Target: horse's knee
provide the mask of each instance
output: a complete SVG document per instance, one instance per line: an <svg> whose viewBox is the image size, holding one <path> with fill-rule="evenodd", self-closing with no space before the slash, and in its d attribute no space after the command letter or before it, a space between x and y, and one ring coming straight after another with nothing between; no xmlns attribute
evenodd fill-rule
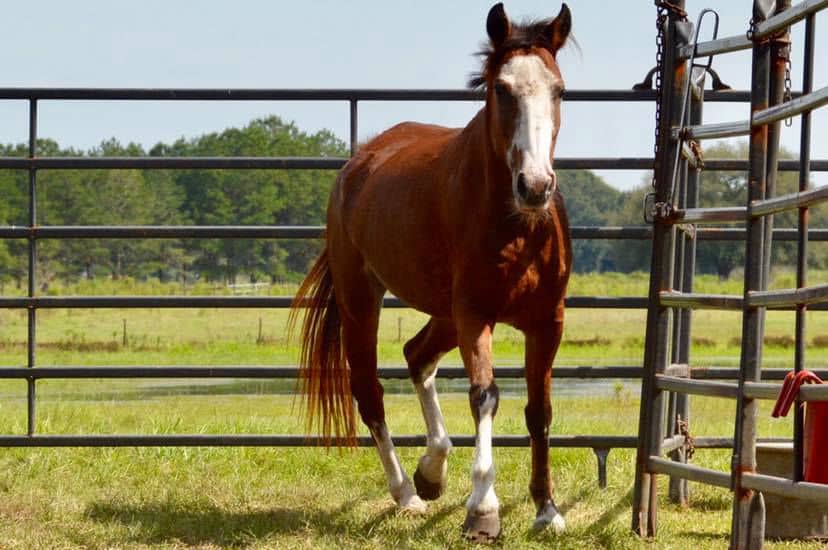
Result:
<svg viewBox="0 0 828 550"><path fill-rule="evenodd" d="M532 439L544 439L548 437L549 426L551 422L552 413L550 403L546 402L541 405L533 403L528 404L525 408L525 420L528 431Z"/></svg>
<svg viewBox="0 0 828 550"><path fill-rule="evenodd" d="M479 423L481 419L487 416L494 417L497 411L499 402L499 389L493 380L488 386L484 386L476 384L471 387L469 391L469 401L472 414L476 422Z"/></svg>

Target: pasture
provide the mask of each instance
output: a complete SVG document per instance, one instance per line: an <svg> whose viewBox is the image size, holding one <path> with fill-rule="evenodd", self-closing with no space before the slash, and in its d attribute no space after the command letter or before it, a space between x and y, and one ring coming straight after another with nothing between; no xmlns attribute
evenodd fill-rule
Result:
<svg viewBox="0 0 828 550"><path fill-rule="evenodd" d="M464 545L460 535L472 449L456 448L449 461L448 492L420 518L396 513L373 449L326 452L318 449L202 448L121 449L11 449L0 454L0 540L6 548L139 548L143 547L360 548L440 548ZM295 364L297 346L284 340L285 310L43 310L39 312L39 365ZM292 382L244 381L59 380L38 382L38 433L266 433L303 434L303 426L292 407ZM609 456L607 490L597 488L595 457L590 449L553 449L550 457L559 500L570 527L564 536L529 531L533 505L526 491L529 475L528 449L495 449L498 494L503 504L503 548L647 548L629 529L634 450L613 450ZM645 311L570 310L558 365L640 365ZM553 434L636 434L638 403L637 383L600 385L589 395L553 395ZM719 548L727 545L730 517L730 492L692 483L692 508L685 510L667 503L664 486L657 548ZM739 314L701 311L695 318L695 365L737 365ZM401 345L425 320L410 310L385 310L380 335L380 358L385 365L402 364ZM204 294L233 292L225 288L162 286L124 281L51 288L54 294ZM571 295L643 295L646 291L646 274L575 275ZM419 408L407 382L386 382L389 426L394 434L423 433ZM692 397L693 435L731 435L734 404L724 400ZM1 311L0 364L25 363L25 312ZM25 434L25 383L5 380L0 388L0 421L3 433ZM440 382L441 398L450 434L474 433L464 384ZM767 365L785 367L794 353L787 337L793 326L793 314L779 312L768 315ZM525 434L522 391L505 391L495 423L495 434ZM499 327L494 344L496 365L522 364L522 338L509 328ZM822 367L828 324L825 313L810 313L811 360ZM771 421L767 402L760 414L762 436L789 436L790 420ZM696 286L708 292L739 293L741 282L701 276ZM727 470L729 451L699 450L693 462ZM404 466L411 474L421 449L399 449ZM818 548L816 543L776 543L769 548ZM292 294L292 286L258 289L271 294ZM785 286L791 274L779 272L773 286ZM450 354L441 364L459 366L459 357ZM823 282L828 274L816 272L811 280ZM123 319L127 320L126 345L123 339Z"/></svg>

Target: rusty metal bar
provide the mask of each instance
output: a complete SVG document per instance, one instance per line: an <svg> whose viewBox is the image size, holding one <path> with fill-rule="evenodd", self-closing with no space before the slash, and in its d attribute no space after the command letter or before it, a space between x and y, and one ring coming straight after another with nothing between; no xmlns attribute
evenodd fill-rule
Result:
<svg viewBox="0 0 828 550"><path fill-rule="evenodd" d="M748 293L747 300L747 307L765 307L772 308L791 307L803 304L812 304L828 302L828 284L823 284L810 287L790 289L782 289L762 291L752 291Z"/></svg>
<svg viewBox="0 0 828 550"><path fill-rule="evenodd" d="M674 218L670 220L674 223L722 223L743 222L745 217L746 207L712 207L710 208L689 208L682 210L676 210Z"/></svg>
<svg viewBox="0 0 828 550"><path fill-rule="evenodd" d="M814 189L796 192L764 200L755 201L750 204L749 213L752 217L764 216L789 210L800 208L805 208L824 201L828 200L828 186L824 186Z"/></svg>
<svg viewBox="0 0 828 550"><path fill-rule="evenodd" d="M743 385L747 382L758 382L761 369L763 334L765 309L746 306L749 291L765 290L766 279L765 274L765 218L747 218L747 231L742 330L742 342L740 364L739 393L734 434L734 448L731 467L734 496L731 536L731 548L738 550L747 548L749 543L751 517L757 509L753 504L755 493L742 486L742 474L756 471L755 441L758 401L745 397ZM768 126L754 126L750 128L748 187L748 205L753 201L766 199L768 149ZM753 48L751 79L751 115L768 108L771 86L771 44L767 42L755 42ZM754 0L753 17L757 25L764 19L764 10L758 0Z"/></svg>
<svg viewBox="0 0 828 550"><path fill-rule="evenodd" d="M747 121L733 121L735 122L713 123L701 125L687 126L683 129L675 128L671 131L672 139L677 140L681 134L686 139L694 139L699 140L746 136L750 133L750 123Z"/></svg>
<svg viewBox="0 0 828 550"><path fill-rule="evenodd" d="M679 392L686 394L700 395L713 397L736 398L738 394L738 386L732 383L728 383L706 380L698 380L662 375L656 375L656 387L665 390Z"/></svg>
<svg viewBox="0 0 828 550"><path fill-rule="evenodd" d="M695 57L700 58L748 49L752 47L752 43L744 34L708 41L700 42L695 45ZM691 57L694 52L694 46L690 44L678 48L677 57L686 59Z"/></svg>
<svg viewBox="0 0 828 550"><path fill-rule="evenodd" d="M811 111L828 104L828 87L824 87L819 90L789 101L763 110L754 114L752 121L753 126L768 124L801 114L806 111Z"/></svg>
<svg viewBox="0 0 828 550"><path fill-rule="evenodd" d="M677 307L693 309L738 310L742 309L743 298L735 295L704 294L698 293L686 293L675 291L664 291L659 294L659 298L662 305L668 307Z"/></svg>
<svg viewBox="0 0 828 550"><path fill-rule="evenodd" d="M636 468L632 507L632 530L643 537L653 536L657 528L657 477L651 469L649 458L660 453L664 430L665 395L656 386L655 376L664 372L669 363L669 338L671 310L660 303L659 292L672 289L676 232L674 225L654 223L653 233L647 317L639 421L639 440L636 457ZM661 96L658 100L662 113L657 134L657 157L654 162L655 190L655 202L667 203L671 201L671 169L675 163L676 148L671 146L671 128L680 123L684 82L688 78L686 64L676 59L677 47L686 42L677 26L682 25L676 12L670 11L664 27L664 52ZM684 8L684 0L678 0L675 5Z"/></svg>
<svg viewBox="0 0 828 550"><path fill-rule="evenodd" d="M693 481L726 488L730 487L730 474L724 472L687 464L680 463L659 457L651 456L648 461L648 467L652 472L665 474Z"/></svg>
<svg viewBox="0 0 828 550"><path fill-rule="evenodd" d="M754 32L754 39L760 39L765 38L784 29L789 26L802 20L808 16L828 7L828 0L803 0L803 1L756 24Z"/></svg>
<svg viewBox="0 0 828 550"><path fill-rule="evenodd" d="M816 483L802 482L797 482L783 478L776 477L754 473L745 473L742 477L743 485L747 488L764 493L774 494L785 497L818 502L823 503L828 503L828 485Z"/></svg>

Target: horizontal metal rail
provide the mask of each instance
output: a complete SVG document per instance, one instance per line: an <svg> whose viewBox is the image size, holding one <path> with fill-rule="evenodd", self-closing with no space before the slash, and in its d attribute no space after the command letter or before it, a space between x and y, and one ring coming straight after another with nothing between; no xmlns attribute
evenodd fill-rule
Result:
<svg viewBox="0 0 828 550"><path fill-rule="evenodd" d="M809 287L788 289L783 289L760 291L749 291L747 298L747 305L750 307L766 307L770 308L791 307L800 304L812 304L828 302L828 284L822 284Z"/></svg>
<svg viewBox="0 0 828 550"><path fill-rule="evenodd" d="M216 379L227 378L252 379L296 379L301 371L296 367L276 367L268 365L224 365L208 366L176 365L138 366L104 365L91 366L0 367L0 379L127 379L206 378ZM556 366L553 370L553 378L561 379L641 379L642 367L632 366ZM732 367L689 367L690 380L736 380L740 369ZM408 367L379 367L378 378L390 380L405 380L409 378ZM467 375L463 367L443 367L438 370L438 379L466 379ZM495 367L495 374L502 379L523 378L525 373L523 367ZM782 381L787 373L786 369L773 368L763 369L761 376L762 380ZM779 384L748 383L747 387L757 386L756 392L777 395L780 388ZM820 378L828 378L828 369L812 369ZM749 397L759 397L751 393Z"/></svg>
<svg viewBox="0 0 828 550"><path fill-rule="evenodd" d="M743 297L734 295L705 294L693 293L685 293L677 291L663 291L659 293L662 306L695 309L736 310L742 310Z"/></svg>
<svg viewBox="0 0 828 550"><path fill-rule="evenodd" d="M755 382L745 381L744 386L743 393L747 398L754 399L775 400L778 398L781 388L781 384L772 384L760 382Z"/></svg>
<svg viewBox="0 0 828 550"><path fill-rule="evenodd" d="M266 239L318 239L324 236L325 226L139 226L37 226L32 228L24 226L12 226L0 227L0 238L41 239L102 238L144 239L149 238L243 238ZM630 239L645 240L651 238L651 228L646 226L611 227L598 226L571 226L569 235L574 239Z"/></svg>
<svg viewBox="0 0 828 550"><path fill-rule="evenodd" d="M176 170L209 169L251 170L256 169L279 170L338 170L349 160L344 157L34 157L0 157L0 169L27 170L31 169L46 170L103 169L169 169ZM644 157L575 157L555 159L555 167L562 170L573 169L617 170L646 170L652 168L652 159Z"/></svg>
<svg viewBox="0 0 828 550"><path fill-rule="evenodd" d="M0 435L0 447L131 447L164 446L209 447L218 446L271 447L314 447L325 446L325 440L317 436L296 435L234 434L214 434L112 435L85 434L81 435L34 435L30 436ZM563 448L634 448L637 443L637 436L599 436L550 436L549 446ZM528 435L503 435L492 437L492 445L498 447L527 447L531 444ZM425 435L401 435L391 437L396 447L426 447ZM450 438L454 447L475 447L475 436L458 435ZM373 447L375 441L369 436L359 436L356 442L359 447ZM347 441L334 438L331 446L345 446Z"/></svg>
<svg viewBox="0 0 828 550"><path fill-rule="evenodd" d="M798 208L807 207L828 200L828 185L806 191L796 192L764 200L751 202L749 216L756 217L763 216Z"/></svg>
<svg viewBox="0 0 828 550"><path fill-rule="evenodd" d="M765 38L784 29L789 26L802 20L809 15L828 7L828 0L805 0L777 14L770 17L756 25L753 34L753 39L760 39Z"/></svg>
<svg viewBox="0 0 828 550"><path fill-rule="evenodd" d="M162 434L134 435L112 434L76 434L22 436L14 435L0 435L0 448L15 447L129 447L164 446L210 447L215 446L272 447L316 447L325 445L322 437L303 435L238 434ZM561 448L636 448L637 436L598 435L594 436L561 436L549 436L550 446ZM693 440L695 448L718 449L732 448L732 438L722 437L698 437ZM529 447L529 437L524 435L503 435L492 437L493 447ZM396 447L426 447L425 435L400 435L391 437ZM475 447L475 436L457 435L450 438L455 447ZM369 448L375 444L370 436L359 436L356 445ZM790 440L779 438L758 439L761 442L782 443ZM334 438L331 446L342 446L346 442Z"/></svg>
<svg viewBox="0 0 828 550"><path fill-rule="evenodd" d="M738 386L732 383L728 383L708 380L697 380L672 376L656 375L656 387L662 390L677 392L687 394L700 395L713 397L736 398L739 392Z"/></svg>
<svg viewBox="0 0 828 550"><path fill-rule="evenodd" d="M117 308L287 308L291 306L293 298L289 296L49 296L47 297L0 297L0 308L15 309L40 308L44 309ZM647 297L621 297L575 296L566 298L565 307L576 308L619 309L643 309L647 307ZM406 304L396 297L386 297L383 301L383 308L408 308Z"/></svg>
<svg viewBox="0 0 828 550"><path fill-rule="evenodd" d="M750 49L753 45L752 41L748 40L745 34L737 35L709 41L700 42L694 45L692 44L681 46L677 48L677 59L687 59L693 56L695 48L695 57L699 58L722 54L741 50Z"/></svg>
<svg viewBox="0 0 828 550"><path fill-rule="evenodd" d="M324 226L128 226L37 226L33 228L26 226L0 226L0 239L91 239L114 238L125 239L232 238L271 239L318 239L324 236ZM652 226L571 226L570 231L571 239L648 240L652 237ZM695 230L698 240L725 241L744 241L747 232L742 228L735 227L721 228L700 227ZM781 241L796 241L798 237L797 228L774 228L773 239ZM816 229L810 228L808 240L816 242L828 241L828 229ZM690 222L682 216L681 221Z"/></svg>
<svg viewBox="0 0 828 550"><path fill-rule="evenodd" d="M753 127L765 125L807 112L828 104L828 87L824 87L816 91L791 100L754 113L751 122Z"/></svg>
<svg viewBox="0 0 828 550"><path fill-rule="evenodd" d="M259 379L297 379L301 371L295 367L249 366L139 366L56 366L54 367L0 367L0 379L102 379L106 378L119 379L142 378L236 378ZM598 379L641 378L641 368L630 366L612 366L608 367L578 366L571 367L561 366L554 368L553 377L557 379L571 378L578 379ZM378 376L382 379L408 379L410 375L407 367L383 367L378 369ZM467 379L467 373L463 368L447 367L438 369L438 379ZM524 378L524 367L495 367L495 374L500 378Z"/></svg>
<svg viewBox="0 0 828 550"><path fill-rule="evenodd" d="M747 489L752 489L767 494L773 494L785 497L807 500L824 503L828 503L828 485L816 483L802 482L795 482L789 479L754 473L746 472L742 474L742 486Z"/></svg>
<svg viewBox="0 0 828 550"><path fill-rule="evenodd" d="M712 208L690 208L676 211L671 221L678 223L717 223L744 222L746 215L746 207L714 207Z"/></svg>
<svg viewBox="0 0 828 550"><path fill-rule="evenodd" d="M459 89L244 89L174 88L41 88L5 87L0 89L0 100L81 100L90 101L133 100L156 101L184 100L191 101L482 101L485 93L479 90ZM618 90L592 89L588 90L567 90L565 101L633 101L652 102L657 98L654 90ZM745 102L750 100L750 92L743 90L714 91L706 90L704 97L705 102Z"/></svg>
<svg viewBox="0 0 828 550"><path fill-rule="evenodd" d="M220 169L245 170L261 169L298 170L333 170L341 168L349 159L342 157L34 157L0 157L0 169L27 170L31 169L50 170L91 169ZM579 169L610 170L651 170L654 159L645 157L570 157L555 159L555 167L560 170ZM747 161L738 159L705 159L704 169L708 171L726 170L745 171L749 168ZM798 171L800 166L797 160L779 160L779 169L785 171ZM828 160L811 160L810 171L828 171Z"/></svg>
<svg viewBox="0 0 828 550"><path fill-rule="evenodd" d="M734 122L715 123L700 125L695 125L672 129L672 138L675 140L682 138L686 140L693 139L701 140L706 139L717 139L730 137L747 136L750 132L750 123L747 121L738 121Z"/></svg>
<svg viewBox="0 0 828 550"><path fill-rule="evenodd" d="M648 471L655 473L667 474L671 476L721 487L729 488L731 484L731 477L729 473L722 472L658 457L651 456L648 460Z"/></svg>

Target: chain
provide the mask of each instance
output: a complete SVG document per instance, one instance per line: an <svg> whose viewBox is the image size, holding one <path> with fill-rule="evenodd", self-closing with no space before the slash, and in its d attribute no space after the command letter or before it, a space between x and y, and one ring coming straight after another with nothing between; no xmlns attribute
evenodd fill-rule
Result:
<svg viewBox="0 0 828 550"><path fill-rule="evenodd" d="M656 1L657 12L656 57L655 86L656 98L654 140L654 145L653 149L654 157L653 176L651 184L655 190L656 184L656 166L659 156L659 144L662 110L662 89L663 85L662 80L664 69L664 29L668 14L673 13L682 20L686 20L688 14L682 8L668 1Z"/></svg>
<svg viewBox="0 0 828 550"><path fill-rule="evenodd" d="M786 49L786 68L785 66L784 97L783 102L787 103L792 100L792 93L791 64L790 45ZM785 127L792 127L792 117L788 117L785 121Z"/></svg>
<svg viewBox="0 0 828 550"><path fill-rule="evenodd" d="M653 175L651 183L654 190L656 187L656 171L659 155L659 143L661 119L662 101L662 81L664 65L664 24L667 18L668 8L662 3L657 4L657 16L656 25L657 29L656 40L656 60L655 83L656 101L655 116L654 145L653 149L654 157Z"/></svg>
<svg viewBox="0 0 828 550"><path fill-rule="evenodd" d="M686 459L690 460L693 456L695 452L694 439L690 434L689 429L689 421L682 419L680 415L677 418L677 427L680 435L685 436L685 447Z"/></svg>

